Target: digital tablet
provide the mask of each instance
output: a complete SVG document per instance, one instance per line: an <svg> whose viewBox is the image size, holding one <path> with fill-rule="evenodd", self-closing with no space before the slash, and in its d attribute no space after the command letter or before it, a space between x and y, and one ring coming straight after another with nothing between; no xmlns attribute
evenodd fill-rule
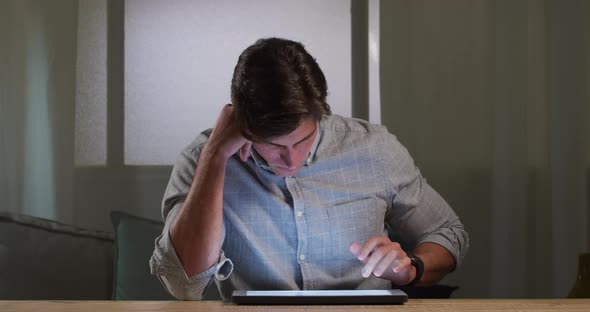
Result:
<svg viewBox="0 0 590 312"><path fill-rule="evenodd" d="M238 290L233 292L232 297L232 301L237 304L266 305L271 305L286 304L290 305L311 304L344 304L348 305L353 304L402 304L407 301L408 295L404 292L397 289L389 290L292 290L262 291Z"/></svg>

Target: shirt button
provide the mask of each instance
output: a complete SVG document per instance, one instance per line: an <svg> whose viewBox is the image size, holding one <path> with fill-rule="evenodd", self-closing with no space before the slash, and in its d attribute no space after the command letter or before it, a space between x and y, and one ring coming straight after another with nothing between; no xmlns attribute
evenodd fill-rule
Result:
<svg viewBox="0 0 590 312"><path fill-rule="evenodd" d="M303 216L303 211L297 211L296 215L299 217Z"/></svg>
<svg viewBox="0 0 590 312"><path fill-rule="evenodd" d="M305 255L301 254L299 258L301 261L305 260Z"/></svg>

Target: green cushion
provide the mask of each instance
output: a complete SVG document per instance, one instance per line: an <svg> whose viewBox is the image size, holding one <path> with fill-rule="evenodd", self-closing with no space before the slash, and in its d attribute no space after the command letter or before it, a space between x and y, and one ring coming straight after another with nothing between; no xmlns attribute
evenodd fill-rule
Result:
<svg viewBox="0 0 590 312"><path fill-rule="evenodd" d="M164 226L163 222L151 220L122 212L114 211L110 214L115 231L115 262L112 299L117 300L176 300L165 289L156 276L150 275L149 261L154 249L155 240L162 232ZM222 300L215 284L211 283L204 293L203 300Z"/></svg>
<svg viewBox="0 0 590 312"><path fill-rule="evenodd" d="M157 278L150 274L149 265L149 261L154 249L154 239L161 234L163 229L163 222L151 220L135 216L122 212L115 211L111 213L111 218L115 232L115 262L112 299L117 300L172 300L174 299L165 289Z"/></svg>

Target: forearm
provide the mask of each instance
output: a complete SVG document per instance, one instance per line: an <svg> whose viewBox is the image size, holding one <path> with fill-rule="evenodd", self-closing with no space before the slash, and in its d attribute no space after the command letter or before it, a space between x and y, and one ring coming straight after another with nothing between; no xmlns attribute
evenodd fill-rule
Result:
<svg viewBox="0 0 590 312"><path fill-rule="evenodd" d="M420 280L417 285L420 286L430 286L437 283L445 276L453 270L455 266L455 260L448 250L440 245L433 243L422 243L413 250L413 254L419 257L424 263L424 272ZM412 273L412 280L415 275L415 269Z"/></svg>
<svg viewBox="0 0 590 312"><path fill-rule="evenodd" d="M225 156L220 156L204 147L201 154L188 195L170 229L170 237L178 257L184 269L188 276L207 270L217 262L222 243L223 229L223 190L225 170L227 160Z"/></svg>
<svg viewBox="0 0 590 312"><path fill-rule="evenodd" d="M416 286L430 286L435 284L441 280L445 275L452 271L455 265L454 259L448 251L443 247L434 243L424 243L419 245L414 249L413 253L423 261L424 265L424 271L422 276ZM406 285L415 279L417 272L416 268L409 263L411 263L409 259L405 258L407 269L403 269L397 272L391 269L386 270L378 277L392 281L395 285L402 286Z"/></svg>

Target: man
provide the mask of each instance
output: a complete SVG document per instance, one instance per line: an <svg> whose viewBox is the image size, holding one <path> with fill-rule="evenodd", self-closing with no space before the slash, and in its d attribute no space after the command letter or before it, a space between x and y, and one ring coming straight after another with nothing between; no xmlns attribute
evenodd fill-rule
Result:
<svg viewBox="0 0 590 312"><path fill-rule="evenodd" d="M157 239L154 253L150 261L152 274L157 275L171 294L179 299L198 300L211 281L215 281L223 298L228 300L235 289L389 289L393 286L434 284L459 265L467 250L468 236L454 211L423 179L405 148L384 127L353 119L332 115L326 102L327 86L322 70L300 43L277 38L260 39L242 53L235 68L231 88L232 103L223 107L213 130L205 131L182 152L173 170L163 201L164 232ZM392 229L408 249L402 249L399 242L392 242L387 235L387 228Z"/></svg>

